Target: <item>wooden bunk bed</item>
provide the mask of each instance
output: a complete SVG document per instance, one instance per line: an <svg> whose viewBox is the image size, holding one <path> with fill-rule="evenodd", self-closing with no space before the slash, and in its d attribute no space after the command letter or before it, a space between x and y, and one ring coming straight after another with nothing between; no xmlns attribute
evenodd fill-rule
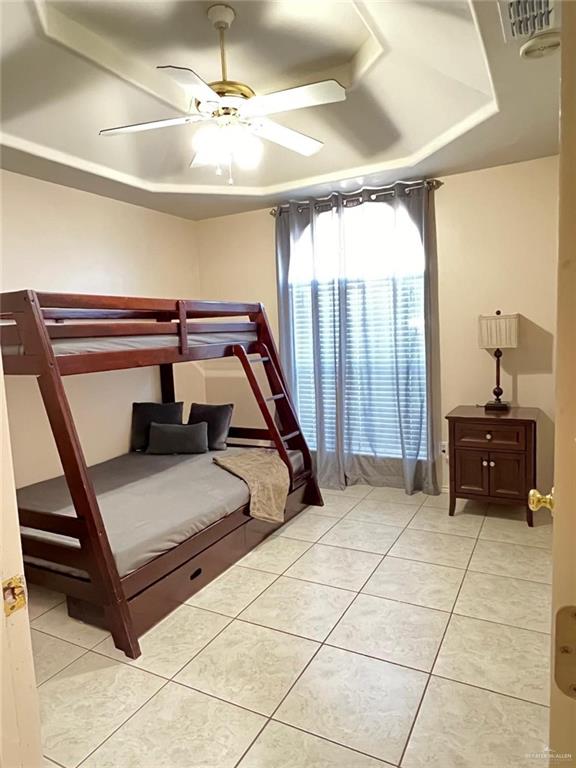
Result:
<svg viewBox="0 0 576 768"><path fill-rule="evenodd" d="M71 515L18 507L27 581L67 594L68 614L110 630L116 646L133 659L140 655L138 637L258 544L280 526L250 518L247 503L124 575L119 572L101 512L91 470L87 466L63 384L63 376L158 365L163 402L175 402L174 363L236 356L240 360L265 421L266 429L231 427L228 444L246 447L265 441L277 450L290 474L290 490L285 511L288 520L309 504L323 504L312 467L310 453L300 429L279 362L279 357L262 304L48 293L26 290L0 294L0 336L5 374L36 376L60 458L73 508ZM253 370L256 363L262 364L271 394L265 395ZM52 535L53 541L33 534Z"/></svg>

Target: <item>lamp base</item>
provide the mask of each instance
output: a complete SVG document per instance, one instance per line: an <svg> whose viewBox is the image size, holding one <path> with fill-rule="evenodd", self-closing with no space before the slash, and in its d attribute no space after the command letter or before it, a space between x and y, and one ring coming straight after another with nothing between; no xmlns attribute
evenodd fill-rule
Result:
<svg viewBox="0 0 576 768"><path fill-rule="evenodd" d="M484 408L486 412L506 412L510 410L510 403L504 401L492 400L494 401L489 401L485 404Z"/></svg>

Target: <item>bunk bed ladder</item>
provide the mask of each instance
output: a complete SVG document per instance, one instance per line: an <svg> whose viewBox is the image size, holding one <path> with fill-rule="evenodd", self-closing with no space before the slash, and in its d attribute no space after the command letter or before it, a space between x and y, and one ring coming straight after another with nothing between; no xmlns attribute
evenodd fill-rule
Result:
<svg viewBox="0 0 576 768"><path fill-rule="evenodd" d="M274 354L264 343L258 342L251 349L258 357L250 359L243 346L234 344L233 351L234 355L239 358L268 429L271 439L288 468L292 489L299 479L307 478L312 475L311 456L282 377L274 361ZM304 459L304 472L295 476L288 452L292 449L301 451ZM268 397L264 394L254 370L254 365L262 363L271 392ZM269 406L271 402L275 407L275 416Z"/></svg>

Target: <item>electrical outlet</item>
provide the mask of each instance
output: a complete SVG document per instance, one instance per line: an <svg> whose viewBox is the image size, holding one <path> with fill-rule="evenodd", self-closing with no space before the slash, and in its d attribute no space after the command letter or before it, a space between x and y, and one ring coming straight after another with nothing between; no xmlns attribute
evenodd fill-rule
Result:
<svg viewBox="0 0 576 768"><path fill-rule="evenodd" d="M440 451L443 455L446 460L448 460L448 442L443 440L440 444Z"/></svg>

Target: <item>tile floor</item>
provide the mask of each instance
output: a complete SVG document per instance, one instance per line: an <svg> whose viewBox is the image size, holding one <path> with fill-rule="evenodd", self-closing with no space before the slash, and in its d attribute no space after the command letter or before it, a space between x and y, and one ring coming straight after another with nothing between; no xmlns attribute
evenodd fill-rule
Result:
<svg viewBox="0 0 576 768"><path fill-rule="evenodd" d="M447 497L406 496L402 491L358 486L343 492L325 492L326 506L309 509L191 599L141 639L142 657L132 662L116 651L108 633L68 618L61 595L31 587L30 599L33 645L41 705L46 766L93 768L374 768L392 766L407 768L520 768L534 763L530 755L544 751L547 742L550 613L551 523L542 513L530 530L518 511L461 503L454 519L447 516Z"/></svg>

